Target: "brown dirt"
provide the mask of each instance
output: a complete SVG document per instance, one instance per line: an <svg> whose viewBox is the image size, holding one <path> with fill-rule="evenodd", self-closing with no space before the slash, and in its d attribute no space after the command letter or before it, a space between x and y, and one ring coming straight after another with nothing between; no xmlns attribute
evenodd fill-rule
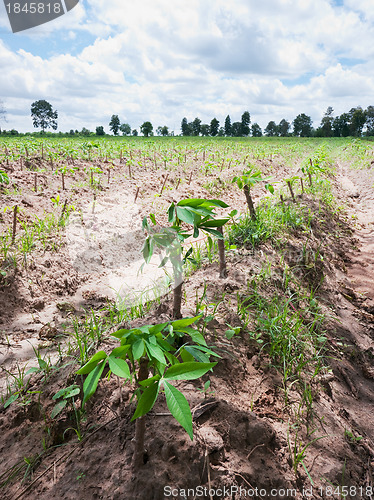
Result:
<svg viewBox="0 0 374 500"><path fill-rule="evenodd" d="M135 475L130 468L135 424L130 421L135 406L130 401L130 387L119 388L115 379L102 381L97 392L87 406L87 420L83 423L84 439L76 442L74 414L66 411L55 421L49 417L54 404L51 398L61 388L73 382L77 365L63 362L43 384L41 375L34 376L30 390L43 391L24 407L14 404L0 411L1 483L19 468L18 474L3 487L2 499L108 499L155 500L168 498L166 486L180 489L173 498L199 498L194 494L181 491L201 486L212 489L227 488L225 495L205 494L200 498L241 498L238 493L229 496L230 488L263 489L258 498L267 496L274 489L273 498L306 498L336 498L340 492L332 494L328 487L350 486L352 491L345 498L370 498L365 488L373 488L374 450L373 422L374 408L374 278L372 269L374 240L374 205L373 174L370 170L355 171L341 166L335 184L337 194L343 202L350 200L345 212L333 214L326 209L319 210L318 203L307 197L299 202L315 214L312 237L295 232L282 247L283 259L268 242L254 252L240 249L227 254L229 278L218 279L218 264L205 264L186 282L183 315L194 315L196 295L201 296L206 285L208 303L224 298L213 321L208 325L207 340L223 356L210 378L213 404L194 420L194 439L193 443L171 417L162 396L147 419L145 464ZM313 387L314 402L311 414L300 405L300 390L291 386L286 403L280 374L271 364L265 352L244 332L228 341L223 334L228 325L241 326L236 308L238 297L244 298L251 280L266 262L271 262L272 273L263 292L269 296L285 293L282 281L285 260L292 267L299 265L299 279L310 284L324 278L318 297L324 313L330 318L327 324L331 373L326 370ZM38 346L40 330L50 322L60 335L70 316L56 304L69 303L77 315L90 306L100 310L108 295L98 282L108 270L100 268L97 274L81 274L72 265L68 247L62 246L58 252L40 250L28 267L15 273L0 289L3 339L1 347L2 365L11 371L17 363L29 363L33 351L25 352L29 340ZM134 196L137 184L142 186L138 205L140 216L145 215L160 185L161 173L137 172L137 179L123 178L123 166L116 165L117 181L110 186L110 198L120 200L126 193ZM53 209L50 198L57 193L58 180L53 178L40 196L31 193L32 177L16 169L11 178L29 194L6 197L5 205L19 204L27 208L24 213L42 214ZM170 189L153 205L157 214L175 198L211 196L198 179L189 184L186 179L177 191ZM314 482L312 493L309 478L301 465L294 471L288 445L293 444L297 407L302 409L297 436L304 446L321 437L306 449L304 464ZM178 383L193 409L204 402L201 381ZM300 251L307 240L312 251L322 247L323 261L311 271L305 262L300 262ZM170 316L171 298L165 297L160 306L139 323L168 320ZM235 208L244 208L244 199L231 187L223 198ZM92 190L84 188L77 193L82 204L92 201ZM105 203L106 189L97 193L97 202ZM3 223L10 225L10 214L5 214ZM33 464L28 469L25 457ZM49 343L56 345L56 336Z"/></svg>

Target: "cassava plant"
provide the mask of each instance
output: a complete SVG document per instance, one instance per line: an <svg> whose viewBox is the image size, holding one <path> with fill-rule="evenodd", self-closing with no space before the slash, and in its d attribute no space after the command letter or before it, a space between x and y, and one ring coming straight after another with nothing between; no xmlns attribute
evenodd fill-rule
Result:
<svg viewBox="0 0 374 500"><path fill-rule="evenodd" d="M188 260L193 260L190 256L193 251L191 247L183 256L182 244L189 236L198 237L200 230L208 234L208 244L212 246L211 234L218 239L220 263L220 277L226 277L226 268L223 232L222 228L236 212L232 212L229 217L215 218L214 207L227 208L227 204L219 200L193 199L187 199L171 205L168 210L168 218L171 226L155 231L149 224L147 218L143 218L143 229L147 231L148 235L143 246L143 256L147 264L151 260L155 246L167 252L159 267L164 267L169 260L172 264L174 277L173 317L177 319L181 317L181 307L183 280L183 264ZM155 227L157 225L154 214L148 216ZM185 229L185 224L193 226L193 231Z"/></svg>
<svg viewBox="0 0 374 500"><path fill-rule="evenodd" d="M267 180L261 177L261 172L253 167L248 168L242 175L234 177L232 181L237 183L239 189L243 189L250 214L252 219L256 219L256 213L253 202L251 194L251 188L260 182ZM272 185L267 183L265 187L269 192L273 193L274 189Z"/></svg>
<svg viewBox="0 0 374 500"><path fill-rule="evenodd" d="M227 204L221 200L193 199L185 199L175 204L173 203L168 209L169 222L172 223L172 227L180 228L182 223L193 225L193 238L198 237L200 230L208 234L208 243L212 246L211 234L218 239L219 260L220 264L219 271L220 278L225 278L227 273L226 267L224 241L223 230L223 226L229 221L232 216L236 214L235 211L231 212L228 217L216 218L214 208L228 208Z"/></svg>
<svg viewBox="0 0 374 500"><path fill-rule="evenodd" d="M120 340L121 345L113 349L109 355L102 350L96 353L77 373L81 375L87 375L83 388L83 396L82 407L95 392L99 381L107 364L109 365L109 375L113 374L123 379L135 382L135 388L134 395L137 401L137 407L132 418L135 422L135 444L132 462L134 470L138 469L144 462L144 441L146 425L145 415L152 409L160 392L164 392L167 405L171 413L193 440L192 417L190 407L184 395L172 385L171 381L178 380L192 380L200 378L217 364L209 362L211 356L220 357L209 349L202 334L192 326L201 316L152 325L147 325L136 328L119 330L111 335Z"/></svg>

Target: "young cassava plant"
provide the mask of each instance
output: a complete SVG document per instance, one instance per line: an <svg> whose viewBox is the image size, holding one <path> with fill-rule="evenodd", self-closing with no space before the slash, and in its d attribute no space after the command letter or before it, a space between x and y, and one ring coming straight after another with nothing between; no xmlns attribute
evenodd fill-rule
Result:
<svg viewBox="0 0 374 500"><path fill-rule="evenodd" d="M243 189L250 214L251 217L254 221L256 218L256 212L254 206L253 200L251 194L251 188L259 182L267 180L262 178L260 170L255 170L253 166L248 169L242 175L234 177L232 181L237 183L239 189ZM272 185L267 183L265 187L270 193L274 194L274 189Z"/></svg>
<svg viewBox="0 0 374 500"><path fill-rule="evenodd" d="M200 230L208 234L208 244L212 246L211 234L218 239L220 266L220 277L226 277L226 268L223 232L223 227L236 212L232 212L229 217L217 218L213 208L228 208L227 204L219 200L195 199L185 199L176 204L172 203L168 210L168 218L171 226L156 232L152 230L146 217L143 221L143 228L147 231L148 235L143 246L143 256L147 264L150 260L156 247L160 248L167 253L159 267L163 267L169 260L173 266L174 280L173 318L181 318L181 307L183 280L183 263L191 259L192 247L183 255L182 242L190 236L198 237ZM156 227L156 222L154 214L150 214L149 218ZM186 224L193 227L192 231L184 228Z"/></svg>
<svg viewBox="0 0 374 500"><path fill-rule="evenodd" d="M109 365L109 375L113 374L126 380L134 381L136 385L134 396L137 401L137 407L132 418L135 422L135 446L132 461L132 465L135 470L144 463L145 416L153 407L161 390L165 395L167 405L171 413L192 439L193 435L191 410L185 396L170 383L176 380L193 380L199 378L213 368L216 364L209 361L211 356L218 358L219 356L209 349L202 334L192 326L201 316L174 321L152 325L147 325L136 328L119 330L112 335L120 341L120 346L115 348L108 354L102 350L96 353L77 373L81 375L87 375L83 387L83 406L95 392L99 381L107 364Z"/></svg>

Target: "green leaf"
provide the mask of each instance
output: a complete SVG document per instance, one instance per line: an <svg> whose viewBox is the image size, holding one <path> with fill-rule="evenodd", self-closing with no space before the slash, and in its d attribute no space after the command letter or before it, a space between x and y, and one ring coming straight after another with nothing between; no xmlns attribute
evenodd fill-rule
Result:
<svg viewBox="0 0 374 500"><path fill-rule="evenodd" d="M17 392L8 398L6 402L4 404L4 409L6 409L11 404L18 399L19 395L19 393Z"/></svg>
<svg viewBox="0 0 374 500"><path fill-rule="evenodd" d="M218 239L224 239L223 235L218 231L207 227L201 227L202 230L209 233L213 235Z"/></svg>
<svg viewBox="0 0 374 500"><path fill-rule="evenodd" d="M131 378L129 367L127 363L124 359L114 357L114 356L110 355L108 359L109 361L109 365L110 369L113 373L119 377L127 379Z"/></svg>
<svg viewBox="0 0 374 500"><path fill-rule="evenodd" d="M177 212L177 217L184 222L185 222L188 224L194 225L195 219L195 214L192 212L187 208L182 208L178 207Z"/></svg>
<svg viewBox="0 0 374 500"><path fill-rule="evenodd" d="M66 401L65 399L58 402L53 409L51 413L51 417L52 419L56 417L65 407L67 404L67 399Z"/></svg>
<svg viewBox="0 0 374 500"><path fill-rule="evenodd" d="M171 380L193 380L199 378L207 372L218 363L208 363L190 362L174 365L167 370L163 377L164 379Z"/></svg>
<svg viewBox="0 0 374 500"><path fill-rule="evenodd" d="M224 218L222 219L218 219L208 220L202 225L205 227L221 227L226 224L229 220L228 218Z"/></svg>
<svg viewBox="0 0 374 500"><path fill-rule="evenodd" d="M168 221L169 223L173 223L175 216L175 207L174 203L172 204L171 204L168 210Z"/></svg>
<svg viewBox="0 0 374 500"><path fill-rule="evenodd" d="M48 363L44 360L42 358L38 358L38 363L41 370L43 370L47 368L48 368Z"/></svg>
<svg viewBox="0 0 374 500"><path fill-rule="evenodd" d="M25 375L27 375L41 371L39 370L41 369L36 367L32 367L28 370L27 371Z"/></svg>
<svg viewBox="0 0 374 500"><path fill-rule="evenodd" d="M180 424L186 431L193 441L193 436L192 417L190 408L188 403L184 395L168 382L164 381L164 388L166 399L167 405L170 411L173 416Z"/></svg>
<svg viewBox="0 0 374 500"><path fill-rule="evenodd" d="M132 351L134 359L135 360L139 359L143 356L144 350L144 343L143 339L139 339L133 344L132 349Z"/></svg>
<svg viewBox="0 0 374 500"><path fill-rule="evenodd" d="M150 386L146 388L139 399L137 408L131 420L132 421L138 418L143 416L151 410L154 405L158 395L159 391L159 380L157 382Z"/></svg>
<svg viewBox="0 0 374 500"><path fill-rule="evenodd" d="M195 343L200 344L205 346L207 345L203 335L198 331L192 328L186 328L182 330L181 330L188 334Z"/></svg>
<svg viewBox="0 0 374 500"><path fill-rule="evenodd" d="M149 217L152 223L155 225L157 224L156 221L155 215L152 213L148 215L150 216Z"/></svg>
<svg viewBox="0 0 374 500"><path fill-rule="evenodd" d="M181 348L180 355L181 357L183 362L194 362L195 360L194 356L185 348L188 346Z"/></svg>
<svg viewBox="0 0 374 500"><path fill-rule="evenodd" d="M120 339L126 335L132 330L129 329L121 329L116 332L112 333L111 335L118 339Z"/></svg>
<svg viewBox="0 0 374 500"><path fill-rule="evenodd" d="M183 328L188 326L194 323L199 320L202 316L201 314L196 316L195 317L185 318L171 322L171 324L174 330L178 330L179 328Z"/></svg>
<svg viewBox="0 0 374 500"><path fill-rule="evenodd" d="M140 381L138 382L140 386L145 387L147 387L151 385L155 382L160 380L160 374L159 376L158 374L154 376L145 380Z"/></svg>
<svg viewBox="0 0 374 500"><path fill-rule="evenodd" d="M157 267L161 268L165 266L169 259L168 255L167 257L166 255L162 260L159 266Z"/></svg>
<svg viewBox="0 0 374 500"><path fill-rule="evenodd" d="M107 358L107 354L103 351L98 351L86 364L77 371L77 374L87 374L91 372L97 365L100 361Z"/></svg>
<svg viewBox="0 0 374 500"><path fill-rule="evenodd" d="M142 251L143 257L146 263L148 264L150 261L153 254L153 246L152 242L151 237L147 237L143 245Z"/></svg>
<svg viewBox="0 0 374 500"><path fill-rule="evenodd" d="M109 355L112 356L124 358L129 350L131 346L127 344L113 349L112 353Z"/></svg>
<svg viewBox="0 0 374 500"><path fill-rule="evenodd" d="M82 407L95 392L106 363L106 361L102 361L101 363L97 365L95 369L88 375L83 385L84 397L82 403Z"/></svg>
<svg viewBox="0 0 374 500"><path fill-rule="evenodd" d="M158 345L155 345L148 341L145 341L146 348L149 354L150 359L154 358L164 365L166 364L166 362L165 358L161 349Z"/></svg>
<svg viewBox="0 0 374 500"><path fill-rule="evenodd" d="M73 397L79 394L80 392L80 387L75 384L71 385L58 391L52 398L52 400L55 400L61 398L67 399L68 398Z"/></svg>

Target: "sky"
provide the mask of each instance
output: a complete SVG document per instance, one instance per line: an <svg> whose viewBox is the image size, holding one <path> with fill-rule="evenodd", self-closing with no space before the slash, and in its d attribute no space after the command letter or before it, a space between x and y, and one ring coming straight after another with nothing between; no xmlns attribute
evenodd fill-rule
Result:
<svg viewBox="0 0 374 500"><path fill-rule="evenodd" d="M191 121L198 116L206 124L216 117L222 126L228 113L232 122L240 121L242 113L248 109L252 121L264 128L270 120L278 122L284 118L291 122L300 112L310 115L316 128L328 106L333 106L335 116L358 106L374 105L374 0L225 0L80 0L77 6L62 16L41 26L17 33L12 33L4 5L0 4L0 97L7 112L7 121L0 122L1 129L15 129L21 132L33 131L30 109L32 102L45 98L58 112L58 130L63 132L84 127L94 131L97 126L103 126L108 133L110 117L114 114L134 129L150 120L154 127L166 125L178 135L183 116Z"/></svg>

